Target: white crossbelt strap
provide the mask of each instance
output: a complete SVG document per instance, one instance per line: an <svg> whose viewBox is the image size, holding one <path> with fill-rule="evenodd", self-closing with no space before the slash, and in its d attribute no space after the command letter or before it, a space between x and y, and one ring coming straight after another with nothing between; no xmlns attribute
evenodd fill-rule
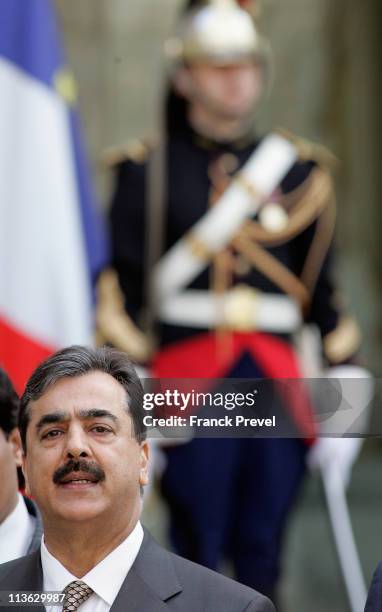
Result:
<svg viewBox="0 0 382 612"><path fill-rule="evenodd" d="M254 215L265 200L270 196L296 160L297 154L295 147L283 137L272 133L264 139L242 169L235 177L218 201L192 228L190 232L179 240L162 258L154 268L154 291L160 301L164 298L177 292L188 285L207 266L207 261L195 254L190 243L193 241L205 246L211 254L217 253L228 244L240 227L245 219Z"/></svg>
<svg viewBox="0 0 382 612"><path fill-rule="evenodd" d="M291 297L283 295L260 293L253 289L239 286L220 296L207 291L199 290L188 290L165 299L160 305L158 315L161 322L177 325L205 329L223 326L239 331L252 330L256 329L269 332L288 333L296 331L301 326L301 314L299 306Z"/></svg>

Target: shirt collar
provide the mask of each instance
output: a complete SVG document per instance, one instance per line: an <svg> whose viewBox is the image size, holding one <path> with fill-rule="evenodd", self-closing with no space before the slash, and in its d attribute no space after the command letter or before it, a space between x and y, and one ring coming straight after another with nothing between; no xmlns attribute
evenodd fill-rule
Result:
<svg viewBox="0 0 382 612"><path fill-rule="evenodd" d="M80 579L84 582L102 599L111 607L118 593L127 574L130 570L140 549L144 537L143 529L139 520L134 529L125 540L85 575ZM44 580L44 591L62 591L71 582L78 579L67 570L48 550L43 539L41 545L41 558Z"/></svg>

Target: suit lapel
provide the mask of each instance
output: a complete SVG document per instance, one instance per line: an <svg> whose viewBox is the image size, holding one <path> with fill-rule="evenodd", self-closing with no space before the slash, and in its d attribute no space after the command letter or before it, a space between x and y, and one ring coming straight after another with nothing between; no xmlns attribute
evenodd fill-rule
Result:
<svg viewBox="0 0 382 612"><path fill-rule="evenodd" d="M43 585L43 578L40 554L40 550L38 550L33 553L23 558L22 561L16 571L12 571L6 579L6 591L42 591ZM25 612L26 608L15 606L9 609L13 612ZM45 606L37 606L33 608L33 612L45 612Z"/></svg>
<svg viewBox="0 0 382 612"><path fill-rule="evenodd" d="M129 612L142 612L142 610L150 610L150 612L163 612L168 609L165 601L183 591L175 571L174 564L170 554L157 544L151 536L146 532L140 551L119 592L110 612L125 612L127 604Z"/></svg>
<svg viewBox="0 0 382 612"><path fill-rule="evenodd" d="M125 580L111 608L110 612L135 612L142 612L143 610L153 612L168 612L168 607L151 589L132 568Z"/></svg>
<svg viewBox="0 0 382 612"><path fill-rule="evenodd" d="M24 501L26 505L27 509L29 513L35 520L35 527L33 535L28 549L27 554L29 554L40 548L41 540L43 533L43 528L41 516L39 511L36 505L33 501L28 498L24 497Z"/></svg>

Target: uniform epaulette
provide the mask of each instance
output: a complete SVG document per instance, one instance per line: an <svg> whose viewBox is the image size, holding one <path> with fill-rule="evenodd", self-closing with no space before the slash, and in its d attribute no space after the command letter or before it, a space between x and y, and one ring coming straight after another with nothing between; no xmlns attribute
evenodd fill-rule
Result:
<svg viewBox="0 0 382 612"><path fill-rule="evenodd" d="M96 340L98 345L101 346L108 343L118 349L126 352L132 359L138 363L144 363L149 359L153 349L148 338L135 324L125 311L124 304L124 299L116 271L112 268L108 268L103 271L98 279L96 291L97 295L97 309L96 313L97 329Z"/></svg>
<svg viewBox="0 0 382 612"><path fill-rule="evenodd" d="M326 147L320 144L312 142L306 139L304 139L294 134L283 128L278 128L277 132L292 143L297 149L300 159L304 161L312 160L317 162L321 166L330 169L335 169L339 164L339 159Z"/></svg>
<svg viewBox="0 0 382 612"><path fill-rule="evenodd" d="M104 151L101 158L104 165L108 167L112 167L128 160L132 161L138 164L143 164L148 158L153 145L148 142L148 140L131 138L123 144L110 147Z"/></svg>

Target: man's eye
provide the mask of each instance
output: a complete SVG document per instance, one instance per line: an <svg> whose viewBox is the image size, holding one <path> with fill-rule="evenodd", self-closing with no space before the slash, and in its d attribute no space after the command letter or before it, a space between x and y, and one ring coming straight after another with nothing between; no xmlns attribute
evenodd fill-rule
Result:
<svg viewBox="0 0 382 612"><path fill-rule="evenodd" d="M96 433L101 433L99 434L106 433L110 433L110 429L107 428L103 426L95 426L90 430Z"/></svg>
<svg viewBox="0 0 382 612"><path fill-rule="evenodd" d="M58 437L62 432L61 430L55 429L47 432L41 437L44 439L48 439Z"/></svg>

